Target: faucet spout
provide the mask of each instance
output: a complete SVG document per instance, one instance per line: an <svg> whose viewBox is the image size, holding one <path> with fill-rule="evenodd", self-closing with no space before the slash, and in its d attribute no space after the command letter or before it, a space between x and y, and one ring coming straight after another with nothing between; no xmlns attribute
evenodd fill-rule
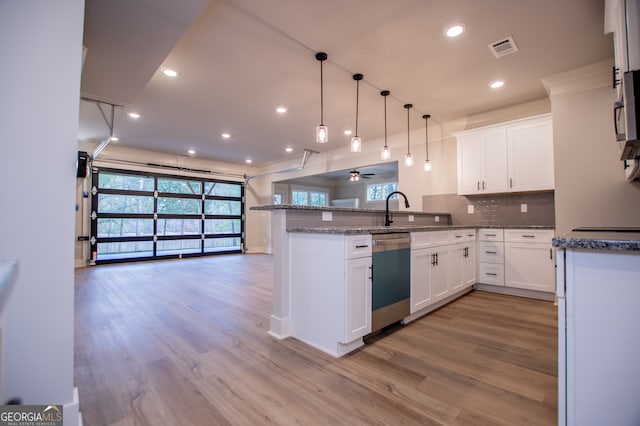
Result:
<svg viewBox="0 0 640 426"><path fill-rule="evenodd" d="M393 221L390 217L389 206L389 200L394 194L398 194L402 196L404 199L405 207L408 208L410 207L407 197L405 194L399 191L392 191L386 198L385 219L385 225L383 226L390 226Z"/></svg>

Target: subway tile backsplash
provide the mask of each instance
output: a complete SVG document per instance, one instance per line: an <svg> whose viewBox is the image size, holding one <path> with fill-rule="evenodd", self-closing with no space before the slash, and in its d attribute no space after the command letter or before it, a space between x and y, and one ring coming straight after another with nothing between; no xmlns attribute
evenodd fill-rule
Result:
<svg viewBox="0 0 640 426"><path fill-rule="evenodd" d="M422 208L424 212L437 211L444 211L451 213L451 221L453 225L474 225L481 226L488 225L507 226L530 225L555 226L554 191L543 192L508 194L479 195L463 196L455 194L429 195L422 197ZM473 205L474 213L468 214L468 205ZM526 204L527 212L521 212L521 204Z"/></svg>

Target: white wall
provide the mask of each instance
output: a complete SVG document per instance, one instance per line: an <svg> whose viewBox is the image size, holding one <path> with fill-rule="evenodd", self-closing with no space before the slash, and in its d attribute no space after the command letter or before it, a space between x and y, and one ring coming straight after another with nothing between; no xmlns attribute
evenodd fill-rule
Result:
<svg viewBox="0 0 640 426"><path fill-rule="evenodd" d="M0 225L0 257L19 260L19 271L15 289L7 307L4 319L1 380L3 401L11 397L21 397L26 404L65 404L65 421L77 420L77 406L73 404L74 374L74 288L73 265L74 193L84 6L83 0L52 0L48 1L0 1L0 56L2 60L2 76L0 80L3 106L0 121L2 131L0 179L2 183L2 203Z"/></svg>
<svg viewBox="0 0 640 426"><path fill-rule="evenodd" d="M610 85L611 65L609 61L547 78L547 84L550 89L554 132L555 194L555 207L556 233L561 234L579 226L621 226L640 227L640 182L629 183L625 181L618 145L615 141L612 109L617 93Z"/></svg>

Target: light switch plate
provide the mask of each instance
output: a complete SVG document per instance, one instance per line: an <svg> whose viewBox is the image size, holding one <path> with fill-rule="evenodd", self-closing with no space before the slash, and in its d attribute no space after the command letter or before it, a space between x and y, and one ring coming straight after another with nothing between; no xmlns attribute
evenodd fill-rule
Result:
<svg viewBox="0 0 640 426"><path fill-rule="evenodd" d="M522 213L526 213L528 210L528 205L526 203L522 203L521 206L521 211Z"/></svg>
<svg viewBox="0 0 640 426"><path fill-rule="evenodd" d="M327 212L323 211L322 214L322 221L332 221L332 212Z"/></svg>
<svg viewBox="0 0 640 426"><path fill-rule="evenodd" d="M414 222L414 219L415 221L414 215L408 215L408 222Z"/></svg>
<svg viewBox="0 0 640 426"><path fill-rule="evenodd" d="M469 205L468 204L467 209L468 214L473 214L474 212L474 205Z"/></svg>
<svg viewBox="0 0 640 426"><path fill-rule="evenodd" d="M440 217L439 216L435 216L434 219L434 220L436 223L440 221Z"/></svg>

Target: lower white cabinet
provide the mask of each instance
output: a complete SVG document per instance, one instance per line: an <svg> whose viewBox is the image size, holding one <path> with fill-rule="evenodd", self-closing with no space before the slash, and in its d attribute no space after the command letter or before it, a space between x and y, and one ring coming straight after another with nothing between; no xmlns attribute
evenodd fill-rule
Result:
<svg viewBox="0 0 640 426"><path fill-rule="evenodd" d="M434 304L475 283L476 255L475 230L471 229L423 232L412 234L411 269L411 314L415 313Z"/></svg>
<svg viewBox="0 0 640 426"><path fill-rule="evenodd" d="M451 294L468 287L472 286L476 281L476 246L475 242L470 242L466 244L457 244L451 247L450 254L450 280Z"/></svg>
<svg viewBox="0 0 640 426"><path fill-rule="evenodd" d="M371 235L318 234L314 233L290 233L291 332L292 336L327 353L337 357L349 352L363 344L362 337L371 332L372 299L371 294Z"/></svg>
<svg viewBox="0 0 640 426"><path fill-rule="evenodd" d="M555 258L551 242L554 232L550 230L537 230L516 229L505 231L505 285L510 287L547 292L555 292Z"/></svg>

